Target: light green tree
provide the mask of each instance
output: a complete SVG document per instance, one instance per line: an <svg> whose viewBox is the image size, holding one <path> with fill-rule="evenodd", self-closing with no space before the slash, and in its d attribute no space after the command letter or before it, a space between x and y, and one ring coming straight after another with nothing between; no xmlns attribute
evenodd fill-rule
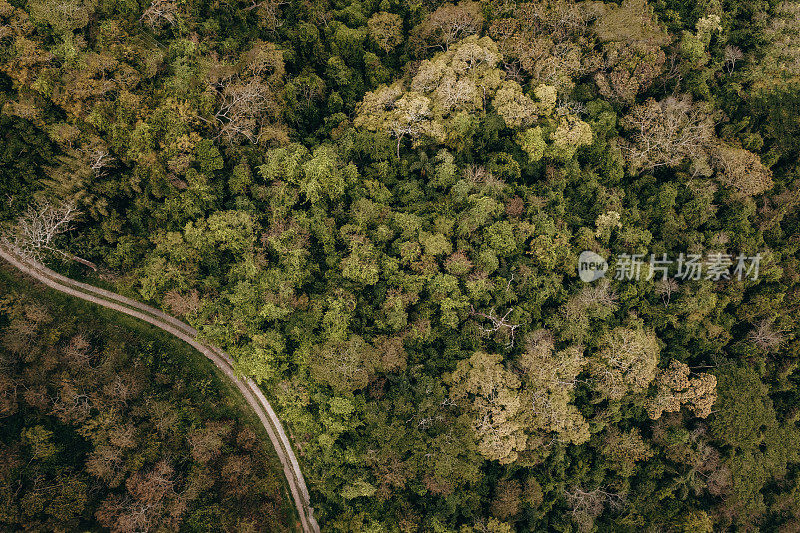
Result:
<svg viewBox="0 0 800 533"><path fill-rule="evenodd" d="M616 400L622 399L626 394L644 391L656 377L658 357L660 350L655 333L639 328L634 329L619 327L602 336L600 350L590 367L594 380L594 387L601 395Z"/></svg>
<svg viewBox="0 0 800 533"><path fill-rule="evenodd" d="M496 460L503 464L507 464L516 460L519 453L527 448L527 437L523 429L520 417L523 407L518 389L520 385L519 379L502 365L502 356L483 352L476 352L468 359L461 360L450 378L451 386L450 394L453 399L462 403L469 414L478 444L478 451L489 460Z"/></svg>

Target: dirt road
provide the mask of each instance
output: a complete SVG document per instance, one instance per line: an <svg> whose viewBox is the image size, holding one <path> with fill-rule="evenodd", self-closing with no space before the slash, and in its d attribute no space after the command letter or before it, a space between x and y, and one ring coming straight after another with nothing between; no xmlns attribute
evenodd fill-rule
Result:
<svg viewBox="0 0 800 533"><path fill-rule="evenodd" d="M113 310L121 312L149 323L171 334L192 346L213 362L236 387L262 423L267 432L280 460L296 506L304 533L319 533L320 529L314 518L306 483L285 431L270 404L255 382L236 373L233 361L228 354L216 346L204 344L197 340L198 332L187 324L159 310L118 294L70 279L34 262L24 260L11 251L0 246L0 257L16 268L55 290Z"/></svg>

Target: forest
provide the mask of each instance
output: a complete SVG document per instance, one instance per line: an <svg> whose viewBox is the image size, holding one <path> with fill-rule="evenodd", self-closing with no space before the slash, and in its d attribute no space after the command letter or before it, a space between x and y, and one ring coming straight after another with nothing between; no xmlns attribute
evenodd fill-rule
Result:
<svg viewBox="0 0 800 533"><path fill-rule="evenodd" d="M0 270L0 369L0 530L7 531L193 531L288 532L293 518L271 448L210 368L193 363L189 351L157 337L150 331L123 323L108 324L113 315L98 316L97 311L22 285L19 280Z"/></svg>
<svg viewBox="0 0 800 533"><path fill-rule="evenodd" d="M225 349L274 403L298 457L323 532L416 533L800 531L800 3L789 0L534 0L38 0L0 0L0 243L16 253L162 309L194 326L205 340ZM219 397L199 390L205 378L188 378L156 348L117 329L114 317L59 320L51 302L20 289L0 291L0 525L16 530L207 531L286 530L293 512L266 442ZM147 523L132 521L131 507L155 477L171 479Z"/></svg>

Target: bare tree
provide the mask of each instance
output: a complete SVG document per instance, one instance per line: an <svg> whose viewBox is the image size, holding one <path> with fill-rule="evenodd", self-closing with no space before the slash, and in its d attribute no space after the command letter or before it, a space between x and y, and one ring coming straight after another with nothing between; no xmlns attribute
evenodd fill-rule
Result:
<svg viewBox="0 0 800 533"><path fill-rule="evenodd" d="M81 373L85 373L88 371L94 370L96 366L92 364L95 355L85 333L79 333L70 339L67 345L63 348L62 353L64 359L70 367Z"/></svg>
<svg viewBox="0 0 800 533"><path fill-rule="evenodd" d="M128 533L147 531L158 529L175 530L180 522L182 515L186 512L187 500L185 493L177 493L176 488L178 479L172 467L165 460L161 460L147 473L139 471L126 480L126 492L122 495L114 495L109 497L100 504L96 516L100 523L114 531Z"/></svg>
<svg viewBox="0 0 800 533"><path fill-rule="evenodd" d="M233 67L223 63L217 64L212 74L208 77L209 87L219 95L219 106L212 120L218 129L218 136L231 143L244 139L252 143L269 138L280 137L278 120L280 109L276 99L282 85L285 72L282 54L273 45L259 41L240 56L238 65Z"/></svg>
<svg viewBox="0 0 800 533"><path fill-rule="evenodd" d="M675 81L675 90L677 91L683 80L683 76L681 70L681 57L678 51L672 50L666 57L666 66L661 78L664 91L666 91L668 85L671 81Z"/></svg>
<svg viewBox="0 0 800 533"><path fill-rule="evenodd" d="M649 170L663 166L676 167L688 158L692 161L695 169L710 175L708 160L708 152L714 136L714 124L712 118L703 106L693 103L690 97L684 95L678 98L671 96L659 102L651 99L635 107L623 120L623 125L632 132L633 143L623 145L623 150L632 168Z"/></svg>
<svg viewBox="0 0 800 533"><path fill-rule="evenodd" d="M257 142L260 134L260 127L267 110L273 102L272 92L269 86L258 78L254 78L246 82L239 80L221 84L218 90L221 94L222 100L220 107L216 114L215 118L220 125L220 136L224 137L226 141L231 142L242 136L252 143Z"/></svg>
<svg viewBox="0 0 800 533"><path fill-rule="evenodd" d="M283 25L283 21L279 15L279 8L289 2L278 0L248 0L245 3L251 4L242 9L245 11L255 11L262 25L272 31ZM329 21L324 21L326 28ZM320 13L327 13L323 10L320 10ZM318 18L318 22L324 22Z"/></svg>
<svg viewBox="0 0 800 533"><path fill-rule="evenodd" d="M165 26L174 26L177 20L177 16L179 9L177 2L173 0L153 0L149 7L142 14L140 21L146 24L152 29L159 29Z"/></svg>
<svg viewBox="0 0 800 533"><path fill-rule="evenodd" d="M471 164L464 168L463 174L464 178L467 182L476 184L485 182L488 179L489 173L484 165Z"/></svg>
<svg viewBox="0 0 800 533"><path fill-rule="evenodd" d="M572 516L574 521L581 531L588 531L592 529L595 519L603 512L605 508L619 509L623 507L625 500L621 494L598 489L587 491L575 486L572 490L565 490L565 495L568 504L572 511Z"/></svg>
<svg viewBox="0 0 800 533"><path fill-rule="evenodd" d="M759 348L767 352L773 352L779 349L785 339L782 333L774 328L773 324L769 320L765 319L760 321L752 331L748 335L748 339Z"/></svg>
<svg viewBox="0 0 800 533"><path fill-rule="evenodd" d="M98 147L84 149L84 152L88 160L89 167L94 171L96 177L104 177L107 173L107 169L114 163L115 159L105 148Z"/></svg>
<svg viewBox="0 0 800 533"><path fill-rule="evenodd" d="M503 63L503 67L506 73L506 79L508 79L520 83L524 83L523 69L518 61L513 61L507 62L507 61Z"/></svg>
<svg viewBox="0 0 800 533"><path fill-rule="evenodd" d="M672 294L678 291L679 287L677 281L672 278L662 278L656 285L656 293L661 296L663 302L666 308L669 304L671 299Z"/></svg>
<svg viewBox="0 0 800 533"><path fill-rule="evenodd" d="M558 115L574 115L578 116L585 115L587 111L585 104L576 101L559 99L556 106L556 111Z"/></svg>
<svg viewBox="0 0 800 533"><path fill-rule="evenodd" d="M92 399L80 384L72 382L70 378L63 378L59 384L57 392L51 399L52 403L52 408L51 413L64 423L83 422L88 418L93 407L96 407L92 401Z"/></svg>
<svg viewBox="0 0 800 533"><path fill-rule="evenodd" d="M392 137L396 138L396 152L398 159L400 156L400 150L402 143L402 141L406 136L413 139L417 137L421 134L421 127L414 121L405 122L398 120L394 120L388 125Z"/></svg>
<svg viewBox="0 0 800 533"><path fill-rule="evenodd" d="M582 291L573 297L572 302L582 312L590 311L594 315L600 310L613 310L618 302L618 296L611 286L609 279L602 279L598 284L586 286Z"/></svg>
<svg viewBox="0 0 800 533"><path fill-rule="evenodd" d="M728 74L731 75L735 67L736 62L744 57L742 50L738 47L730 45L726 45L724 52L724 56L725 68Z"/></svg>
<svg viewBox="0 0 800 533"><path fill-rule="evenodd" d="M67 260L74 260L97 271L95 264L56 247L54 242L57 236L64 234L73 228L72 224L80 214L74 201L68 201L56 206L48 201L37 201L34 205L30 206L17 220L15 227L0 236L0 243L24 259L41 264L47 255L55 255Z"/></svg>
<svg viewBox="0 0 800 533"><path fill-rule="evenodd" d="M482 318L490 320L492 324L489 328L481 325L478 326L483 334L488 336L501 331L509 335L509 340L506 346L510 348L514 346L515 331L521 324L512 324L506 320L513 309L509 308L503 317L494 317L494 309L491 310L489 314L476 311L474 307L471 306L471 314L476 315Z"/></svg>

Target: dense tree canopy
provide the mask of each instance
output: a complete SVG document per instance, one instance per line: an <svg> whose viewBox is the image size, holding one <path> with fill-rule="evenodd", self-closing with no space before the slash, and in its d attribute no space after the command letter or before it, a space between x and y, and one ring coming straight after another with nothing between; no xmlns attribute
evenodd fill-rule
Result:
<svg viewBox="0 0 800 533"><path fill-rule="evenodd" d="M800 83L797 6L794 2L594 0L416 2L144 0L0 0L0 192L5 236L19 235L31 200L76 208L69 230L54 235L41 255L76 274L100 276L119 290L179 315L234 356L240 368L271 395L292 436L323 530L472 532L547 531L793 531L800 523L797 422L800 405L798 383ZM223 460L214 447L235 437L226 424L207 424L188 437L191 461L204 466ZM47 457L51 429L31 424L18 434L26 455ZM585 250L605 260L603 279L580 281L578 259ZM169 466L154 463L127 478L132 499ZM102 516L113 516L120 504L109 499ZM180 503L164 488L164 510ZM76 257L97 265L98 275L86 270ZM63 493L85 493L77 484Z"/></svg>

